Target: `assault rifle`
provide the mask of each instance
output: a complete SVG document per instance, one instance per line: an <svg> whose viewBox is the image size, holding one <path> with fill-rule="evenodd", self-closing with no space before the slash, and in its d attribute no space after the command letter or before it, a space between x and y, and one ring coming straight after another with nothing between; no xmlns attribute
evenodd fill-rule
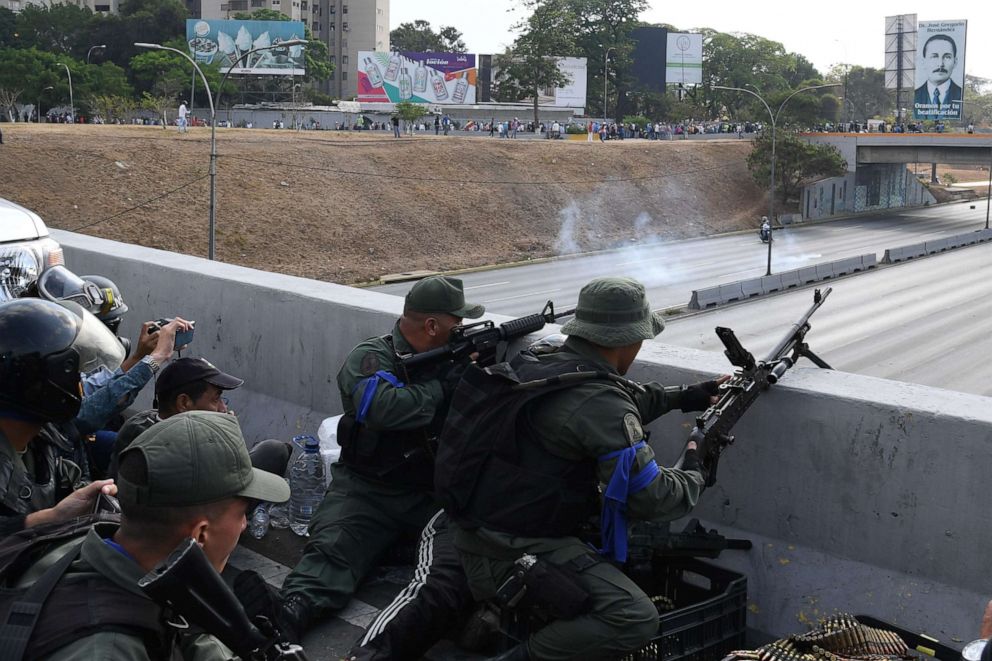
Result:
<svg viewBox="0 0 992 661"><path fill-rule="evenodd" d="M262 615L250 620L241 603L216 570L209 563L199 545L191 538L187 538L161 563L139 581L138 586L156 603L167 606L174 618L178 617L182 621L170 624L179 629L188 628L189 624L195 624L224 643L244 661L307 661L302 647L286 641L272 620Z"/></svg>
<svg viewBox="0 0 992 661"><path fill-rule="evenodd" d="M719 400L698 417L688 440L696 442L703 465L707 471L706 486L715 484L719 458L723 450L736 439L729 432L747 410L761 394L780 379L800 358L805 356L820 368L831 369L829 365L811 351L805 341L805 335L811 328L809 319L823 303L833 289L829 288L822 293L819 289L815 290L813 304L800 319L790 329L764 360L756 361L753 355L742 346L731 328L718 327L714 330L726 348L725 354L731 363L738 368L729 380L720 385ZM681 458L676 466L681 466Z"/></svg>
<svg viewBox="0 0 992 661"><path fill-rule="evenodd" d="M549 300L540 314L529 315L506 322L497 326L491 321L483 321L454 328L447 344L441 347L418 353L401 356L400 364L408 371L448 360L458 361L466 358L475 352L484 356L495 351L499 343L509 341L540 330L547 324L553 323L559 319L574 314L574 308L559 313L555 312L553 302Z"/></svg>

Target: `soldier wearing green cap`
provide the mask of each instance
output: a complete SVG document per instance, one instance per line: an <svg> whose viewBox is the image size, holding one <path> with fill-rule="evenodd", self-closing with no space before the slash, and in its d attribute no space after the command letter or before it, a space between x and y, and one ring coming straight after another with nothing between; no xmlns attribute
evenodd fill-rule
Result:
<svg viewBox="0 0 992 661"><path fill-rule="evenodd" d="M575 601L575 611L534 632L522 644L497 658L515 660L537 659L616 658L645 645L657 631L658 611L644 592L607 559L623 563L626 553L627 518L654 520L676 519L691 511L703 489L704 479L694 445L689 444L682 470L658 468L642 426L672 409L703 410L716 398L717 381L691 386L667 387L654 383L639 385L624 379L644 340L655 338L664 328L662 318L651 310L642 284L629 278L600 278L582 288L574 317L560 329L569 337L557 351L523 352L506 367L523 382L546 383L545 390L534 388L516 408L506 401L504 420L497 413L476 427L468 420L456 430L446 428L441 444L483 440L483 434L498 435L491 458L478 466L477 479L460 482L473 484L470 498L462 500L465 512L445 507L457 524L454 536L475 599L491 600L515 570L536 560L565 570L587 598ZM598 514L603 532L602 547L595 553L579 536L581 524ZM595 375L563 387L554 377L579 372ZM451 416L459 415L463 399L456 395ZM451 484L443 475L438 471L439 487ZM603 503L598 496L599 485L605 485ZM510 430L489 433L484 428Z"/></svg>
<svg viewBox="0 0 992 661"><path fill-rule="evenodd" d="M300 561L283 584L283 617L296 641L317 617L344 608L367 573L378 563L384 552L406 537L413 541L440 510L432 495L434 443L447 409L446 367L405 375L398 358L446 345L452 330L465 318L478 319L484 312L484 306L466 303L461 279L434 275L417 282L406 295L403 313L389 335L367 339L352 349L336 378L344 412L338 431L341 459L331 467L332 483L309 525L310 536Z"/></svg>
<svg viewBox="0 0 992 661"><path fill-rule="evenodd" d="M117 493L122 511L120 525L99 522L81 539L57 547L26 571L17 587L27 587L48 577L40 572L70 561L45 603L28 645L32 657L58 661L81 659L141 659L178 657L191 661L228 660L234 655L210 634L181 632L177 637L160 605L151 601L138 586L138 581L166 558L186 537L196 539L213 568L222 572L246 525L246 511L252 501L286 502L290 489L280 476L253 468L237 419L223 413L195 411L174 416L143 433L121 454Z"/></svg>

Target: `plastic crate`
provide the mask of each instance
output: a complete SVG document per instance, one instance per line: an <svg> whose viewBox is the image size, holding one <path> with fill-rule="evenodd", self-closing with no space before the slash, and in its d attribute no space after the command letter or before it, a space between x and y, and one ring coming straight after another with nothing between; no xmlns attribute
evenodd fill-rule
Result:
<svg viewBox="0 0 992 661"><path fill-rule="evenodd" d="M659 615L659 629L655 638L646 646L624 657L624 661L718 661L731 651L745 647L747 600L747 581L744 575L695 559L655 565L653 576L640 579L639 583L649 596L662 596L674 602L675 609Z"/></svg>

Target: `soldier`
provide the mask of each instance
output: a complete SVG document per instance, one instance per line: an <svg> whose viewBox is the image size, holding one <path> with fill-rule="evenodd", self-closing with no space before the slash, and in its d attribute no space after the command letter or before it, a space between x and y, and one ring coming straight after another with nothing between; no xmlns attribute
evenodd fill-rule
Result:
<svg viewBox="0 0 992 661"><path fill-rule="evenodd" d="M367 339L353 349L336 377L344 411L338 431L341 459L331 467L332 481L327 494L312 518L303 557L283 584L283 619L296 641L316 617L343 608L383 553L403 537L415 538L439 511L432 494L434 444L447 408L446 378L450 365L409 375L401 372L398 356L423 352L447 344L452 330L465 318L479 318L484 312L484 306L465 303L461 280L437 275L420 281L407 294L402 315L390 335Z"/></svg>
<svg viewBox="0 0 992 661"><path fill-rule="evenodd" d="M444 498L447 513L456 521L454 539L476 600L492 600L520 562L535 562L557 574L556 585L570 582L569 590L554 590L557 596L570 592L577 597L556 609L567 611L499 659L537 659L612 658L642 647L657 633L658 611L643 591L602 555L622 562L626 547L626 517L650 520L680 518L693 508L705 484L694 444L687 446L682 470L659 469L641 426L670 410L702 410L715 400L717 380L687 387L666 387L653 383L640 386L622 378L637 356L643 340L653 338L664 328L660 316L651 311L642 284L627 278L601 278L582 288L574 318L561 328L568 338L560 350L541 354L524 353L509 363L520 381L556 384L559 376L578 372L595 375L567 387L549 385L518 407L499 407L485 421L446 427L441 446L447 458L448 444L501 438L473 481L462 474L450 482L443 471L458 471L447 462L438 465L438 489L461 482L475 485L464 511L455 511ZM579 538L580 527L599 509L597 485L608 484L601 519L606 536L599 555ZM461 387L453 402L451 417L463 415ZM484 404L491 395L480 393L477 400Z"/></svg>
<svg viewBox="0 0 992 661"><path fill-rule="evenodd" d="M53 423L66 423L78 413L81 401L80 371L118 363L123 352L117 338L93 316L74 303L57 303L35 299L19 299L0 304L0 537L46 523L66 521L90 512L100 492L112 494L115 488L109 479L81 486L81 468L63 456L74 448L62 446L63 440Z"/></svg>

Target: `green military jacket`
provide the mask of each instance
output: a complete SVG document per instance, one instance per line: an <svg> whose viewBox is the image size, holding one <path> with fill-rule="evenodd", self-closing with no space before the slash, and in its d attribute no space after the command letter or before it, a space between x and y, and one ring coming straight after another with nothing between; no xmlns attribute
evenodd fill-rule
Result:
<svg viewBox="0 0 992 661"><path fill-rule="evenodd" d="M94 526L83 540L80 556L69 568L62 580L82 582L96 574L112 582L119 587L140 596L145 597L136 583L147 573L132 560L106 544L102 535L110 535L117 527L103 525ZM141 637L118 632L102 632L83 637L49 655L44 661L106 661L124 659L131 661L145 661L150 660ZM179 638L180 653L185 661L226 661L235 657L233 653L217 639L207 634ZM43 570L54 563L75 545L71 543L61 546L44 557L24 575L17 587L24 587L33 583Z"/></svg>
<svg viewBox="0 0 992 661"><path fill-rule="evenodd" d="M581 461L599 457L635 444L644 438L643 425L681 405L681 388L652 383L644 384L644 393L633 393L618 386L599 381L590 382L550 393L524 410L524 422L547 451L568 460ZM660 473L646 488L628 496L627 513L631 519L652 520L672 520L682 517L694 507L704 487L702 473L661 467ZM588 552L588 546L576 538L523 538L482 528L474 532L460 530L455 541L462 550L482 556L505 557L510 549L539 554L572 547L575 555ZM605 361L593 345L577 337L569 337L561 351L541 356L540 360L574 360L577 355L594 363L600 369L616 374L617 370ZM653 451L646 443L637 453L632 476L656 458ZM597 462L597 476L601 483L608 483L613 473L617 459Z"/></svg>
<svg viewBox="0 0 992 661"><path fill-rule="evenodd" d="M445 397L440 381L436 378L418 379L413 383L409 383L397 360L397 354L414 353L414 349L403 336L397 323L393 329L390 342L389 336L369 338L358 345L351 351L337 376L337 382L345 414L355 416L363 394L358 383L380 371L390 372L406 385L398 389L385 381L380 381L364 424L374 431L415 429L429 425L443 405Z"/></svg>

